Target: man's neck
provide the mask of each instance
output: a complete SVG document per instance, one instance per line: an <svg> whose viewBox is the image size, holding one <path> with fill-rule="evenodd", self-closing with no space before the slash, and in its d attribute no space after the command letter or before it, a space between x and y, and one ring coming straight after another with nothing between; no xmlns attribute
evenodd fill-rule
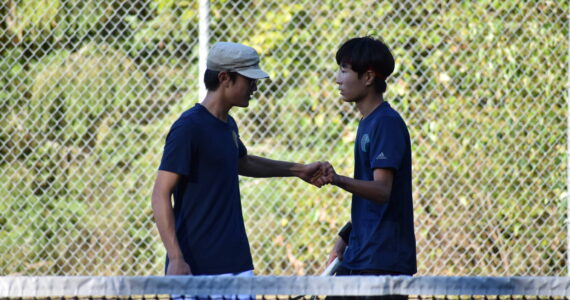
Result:
<svg viewBox="0 0 570 300"><path fill-rule="evenodd" d="M229 111L232 106L227 104L223 102L219 94L214 92L207 92L207 95L201 103L201 105L205 107L213 116L219 119L224 122L227 122L228 118Z"/></svg>
<svg viewBox="0 0 570 300"><path fill-rule="evenodd" d="M365 118L384 102L384 100L382 94L372 93L362 99L356 102L356 105L361 114L363 119Z"/></svg>

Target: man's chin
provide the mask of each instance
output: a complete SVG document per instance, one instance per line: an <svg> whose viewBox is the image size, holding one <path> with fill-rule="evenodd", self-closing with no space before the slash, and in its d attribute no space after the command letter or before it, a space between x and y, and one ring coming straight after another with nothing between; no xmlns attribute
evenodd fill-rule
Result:
<svg viewBox="0 0 570 300"><path fill-rule="evenodd" d="M352 99L349 98L345 95L341 93L340 95L343 102L353 102Z"/></svg>

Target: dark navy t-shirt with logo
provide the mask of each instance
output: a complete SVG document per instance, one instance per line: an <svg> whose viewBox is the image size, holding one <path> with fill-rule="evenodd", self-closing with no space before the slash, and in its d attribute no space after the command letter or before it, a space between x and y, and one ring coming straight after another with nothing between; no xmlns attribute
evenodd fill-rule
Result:
<svg viewBox="0 0 570 300"><path fill-rule="evenodd" d="M373 181L373 169L380 168L393 169L394 177L391 194L388 202L381 204L375 203L370 200L354 195L352 199L352 218L353 228L350 235L348 248L343 261L345 267L354 270L379 270L407 274L416 274L416 249L413 218L412 189L412 169L410 137L405 123L401 117L387 102L384 102L369 115L360 121L355 146L355 179Z"/></svg>
<svg viewBox="0 0 570 300"><path fill-rule="evenodd" d="M159 170L167 171L179 174L181 177L173 192L174 198L174 211L176 234L184 257L194 275L236 273L254 269L242 214L238 176L238 160L247 154L247 149L240 140L236 123L230 116L227 123L215 118L203 105L197 104L194 107L184 112L172 126L166 140L163 156Z"/></svg>

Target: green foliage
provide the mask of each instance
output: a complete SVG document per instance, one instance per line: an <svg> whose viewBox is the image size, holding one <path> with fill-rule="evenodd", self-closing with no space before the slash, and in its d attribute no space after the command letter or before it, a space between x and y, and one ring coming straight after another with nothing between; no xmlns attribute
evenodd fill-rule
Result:
<svg viewBox="0 0 570 300"><path fill-rule="evenodd" d="M53 139L58 140L64 144L93 145L98 129L99 124L109 113L117 113L123 115L128 119L136 121L142 119L147 108L144 102L149 96L145 88L149 84L144 74L139 71L131 59L120 52L116 51L105 45L96 46L91 43L73 54L63 53L55 53L55 60L47 56L48 66L37 74L35 83L32 89L32 96L25 122L28 127L36 127L41 131L54 135Z"/></svg>
<svg viewBox="0 0 570 300"><path fill-rule="evenodd" d="M347 1L246 1L211 1L210 43L230 39L253 46L262 54L262 67L270 72L271 80L260 82L257 98L248 109L232 111L242 129L240 133L251 154L284 160L304 161L330 159L340 174L353 174L352 150L359 117L353 106L340 102L334 80L337 68L333 55L339 45L349 37L370 34L381 36L392 49L398 63L385 96L407 120L412 135L419 270L426 273L428 262L440 261L438 274L517 275L566 275L566 237L552 228L565 228L567 112L568 3L556 1ZM150 192L168 126L197 100L197 87L201 80L197 65L198 1L77 0L7 1L0 5L0 85L0 192L7 197L0 204L0 249L6 254L0 265L3 274L39 274L136 275L161 274L164 252L151 219ZM329 186L319 190L294 179L241 179L244 214L258 274L289 274L288 265L298 274L309 274L322 269L336 232L349 217L350 195ZM532 246L526 241L534 239L543 241ZM447 249L458 249L452 257ZM267 214L260 219L256 212Z"/></svg>

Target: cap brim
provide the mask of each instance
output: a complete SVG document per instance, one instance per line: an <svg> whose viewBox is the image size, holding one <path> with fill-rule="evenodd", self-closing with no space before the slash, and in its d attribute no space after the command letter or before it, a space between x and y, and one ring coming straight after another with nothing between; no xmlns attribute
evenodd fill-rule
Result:
<svg viewBox="0 0 570 300"><path fill-rule="evenodd" d="M252 79L260 79L269 78L269 75L265 72L258 68L252 68L250 69L235 71L239 74Z"/></svg>

